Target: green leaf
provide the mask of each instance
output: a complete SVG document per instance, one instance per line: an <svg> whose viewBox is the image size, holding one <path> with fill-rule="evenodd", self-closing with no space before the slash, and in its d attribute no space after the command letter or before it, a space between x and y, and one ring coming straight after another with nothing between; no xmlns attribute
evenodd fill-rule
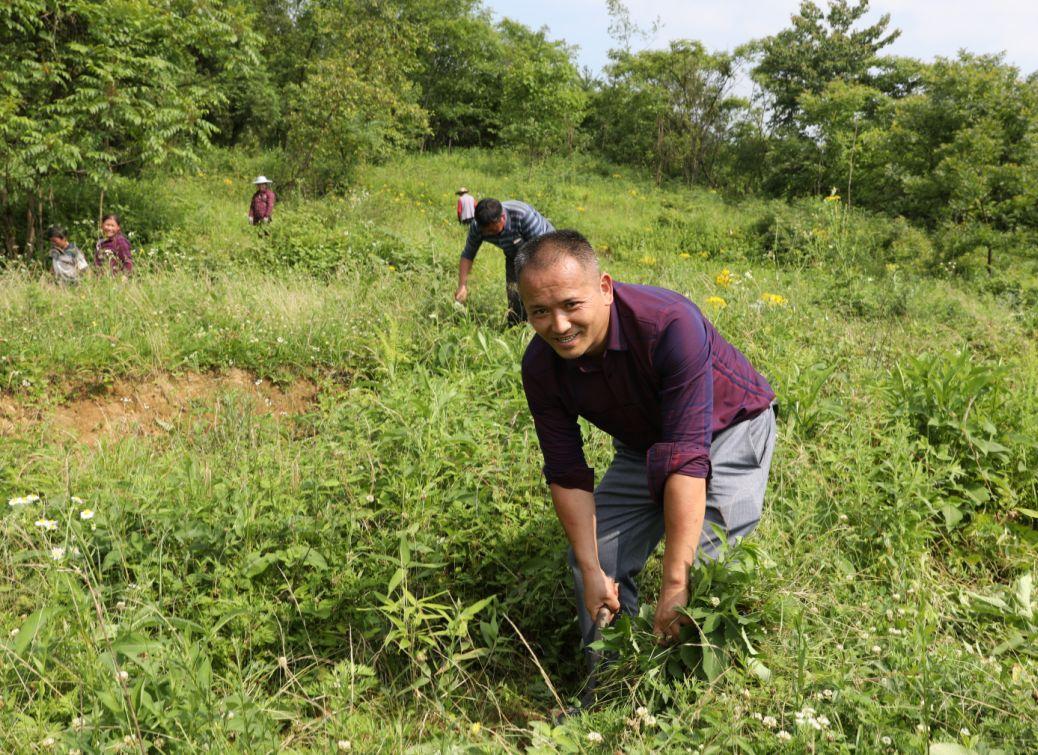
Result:
<svg viewBox="0 0 1038 755"><path fill-rule="evenodd" d="M43 627L48 617L49 609L45 607L34 612L28 616L21 626L17 635L14 640L12 647L16 655L23 657L25 652Z"/></svg>
<svg viewBox="0 0 1038 755"><path fill-rule="evenodd" d="M929 748L929 755L972 755L974 751L956 743L932 743Z"/></svg>
<svg viewBox="0 0 1038 755"><path fill-rule="evenodd" d="M951 529L958 525L963 518L963 514L959 508L949 504L947 504L941 507L941 511L944 517L946 528Z"/></svg>
<svg viewBox="0 0 1038 755"><path fill-rule="evenodd" d="M712 645L704 644L702 648L703 664L704 673L709 681L713 682L722 674L726 665L722 651Z"/></svg>
<svg viewBox="0 0 1038 755"><path fill-rule="evenodd" d="M772 671L756 657L750 657L746 663L747 670L754 676L764 684L769 684L772 677Z"/></svg>

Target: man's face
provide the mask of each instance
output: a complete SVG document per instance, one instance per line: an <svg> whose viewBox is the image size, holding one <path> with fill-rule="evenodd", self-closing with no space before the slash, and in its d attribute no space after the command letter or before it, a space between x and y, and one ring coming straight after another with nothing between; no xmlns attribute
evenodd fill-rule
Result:
<svg viewBox="0 0 1038 755"><path fill-rule="evenodd" d="M50 237L50 242L52 246L57 248L63 250L68 246L69 242L67 239L59 237Z"/></svg>
<svg viewBox="0 0 1038 755"><path fill-rule="evenodd" d="M530 323L538 335L543 339L564 359L574 359L583 355L595 356L603 353L608 332L613 292L611 276L586 269L575 259L564 255L546 268L524 270L519 281L519 289Z"/></svg>
<svg viewBox="0 0 1038 755"><path fill-rule="evenodd" d="M506 222L506 218L503 212L499 219L490 224L478 226L482 236L495 236L500 234L504 229Z"/></svg>

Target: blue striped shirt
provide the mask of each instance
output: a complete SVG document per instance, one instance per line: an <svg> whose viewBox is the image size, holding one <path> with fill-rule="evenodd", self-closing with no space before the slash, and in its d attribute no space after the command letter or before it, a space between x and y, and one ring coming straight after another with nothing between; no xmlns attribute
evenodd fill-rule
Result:
<svg viewBox="0 0 1038 755"><path fill-rule="evenodd" d="M490 236L483 236L476 222L471 224L461 257L473 261L482 243L487 242L500 247L509 257L515 254L523 243L555 230L551 223L528 204L513 200L502 201L506 222L501 234Z"/></svg>

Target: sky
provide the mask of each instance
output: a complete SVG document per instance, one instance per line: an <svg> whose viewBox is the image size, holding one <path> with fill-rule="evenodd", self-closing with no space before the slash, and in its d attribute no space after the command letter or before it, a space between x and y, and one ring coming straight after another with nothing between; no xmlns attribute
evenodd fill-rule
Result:
<svg viewBox="0 0 1038 755"><path fill-rule="evenodd" d="M858 25L872 24L887 12L891 17L890 28L899 28L903 34L884 52L931 61L937 56L954 57L961 48L977 54L1005 52L1007 62L1018 67L1024 76L1038 69L1038 2L1033 0L871 0L869 13ZM800 0L626 0L633 22L647 30L657 18L663 24L657 34L645 42L633 42L634 49L665 47L670 39L698 39L709 51L730 51L746 41L776 33L789 25L790 16L799 9ZM547 25L549 38L562 40L579 47L578 64L598 74L607 61L607 51L614 44L608 34L608 19L605 0L483 0L497 20L506 15L536 30ZM825 0L815 0L817 4L825 8Z"/></svg>

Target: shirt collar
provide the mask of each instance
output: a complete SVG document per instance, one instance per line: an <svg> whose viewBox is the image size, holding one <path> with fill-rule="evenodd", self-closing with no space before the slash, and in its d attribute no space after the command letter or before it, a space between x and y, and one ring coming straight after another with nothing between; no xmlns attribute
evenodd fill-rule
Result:
<svg viewBox="0 0 1038 755"><path fill-rule="evenodd" d="M607 351L626 351L628 347L627 341L624 335L618 312L615 283L614 281L614 294L613 301L610 307L610 315L609 328L607 333L606 348Z"/></svg>

